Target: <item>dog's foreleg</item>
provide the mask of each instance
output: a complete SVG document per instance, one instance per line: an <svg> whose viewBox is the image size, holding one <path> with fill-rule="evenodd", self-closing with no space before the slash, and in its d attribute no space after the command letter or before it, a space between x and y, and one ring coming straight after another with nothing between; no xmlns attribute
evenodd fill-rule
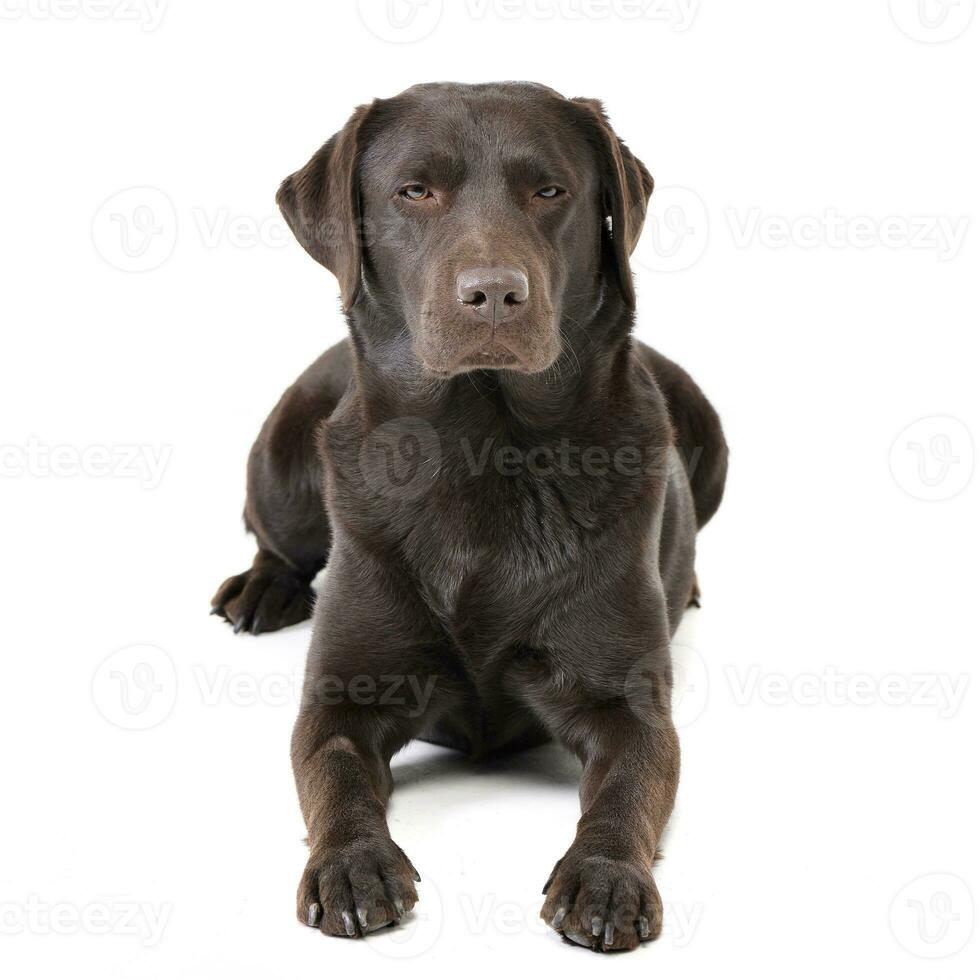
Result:
<svg viewBox="0 0 980 980"><path fill-rule="evenodd" d="M553 710L552 727L583 762L584 770L580 794L582 811L574 841L546 884L542 918L572 941L600 950L629 949L660 934L663 916L662 902L651 873L659 841L673 807L679 775L679 743L670 716L669 675L651 671L646 676L643 688L606 701L590 699L581 694L566 693ZM652 689L645 685L652 677Z"/></svg>
<svg viewBox="0 0 980 980"><path fill-rule="evenodd" d="M412 719L403 708L388 708L369 698L370 677L363 675L336 687L309 685L293 737L293 763L300 802L308 831L309 859L298 889L297 912L300 921L327 934L356 937L397 921L418 901L414 883L420 880L417 871L389 833L384 811L393 785L389 759L416 734L423 712Z"/></svg>

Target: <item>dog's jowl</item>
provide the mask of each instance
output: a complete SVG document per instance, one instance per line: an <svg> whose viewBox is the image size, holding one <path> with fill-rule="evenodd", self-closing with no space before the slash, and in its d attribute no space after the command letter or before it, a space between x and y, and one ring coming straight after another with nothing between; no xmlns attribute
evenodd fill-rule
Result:
<svg viewBox="0 0 980 980"><path fill-rule="evenodd" d="M435 740L479 757L556 738L582 760L581 816L575 836L547 878L542 916L568 940L598 950L632 949L661 930L662 904L651 870L677 788L680 749L670 715L670 639L686 606L696 599L694 536L719 506L728 456L717 415L686 372L631 336L636 299L628 260L641 231L653 179L612 129L598 101L564 98L544 86L512 83L487 85L426 84L357 109L345 126L280 186L278 202L299 243L337 278L351 337L322 355L285 393L263 427L249 458L246 522L260 546L251 569L224 582L213 605L237 630L259 634L314 617L303 699L293 738L293 765L311 848L296 900L300 921L329 935L358 937L398 920L415 905L417 873L385 824L392 754L414 738ZM314 598L310 583L329 557L321 589Z"/></svg>

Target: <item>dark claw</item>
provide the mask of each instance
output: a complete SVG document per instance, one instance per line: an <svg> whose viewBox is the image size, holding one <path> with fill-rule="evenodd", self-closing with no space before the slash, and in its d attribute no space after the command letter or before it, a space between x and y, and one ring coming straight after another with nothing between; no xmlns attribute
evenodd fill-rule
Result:
<svg viewBox="0 0 980 980"><path fill-rule="evenodd" d="M344 910L342 913L342 917L345 927L346 932L349 937L353 937L356 935L356 931L353 919L348 911Z"/></svg>
<svg viewBox="0 0 980 980"><path fill-rule="evenodd" d="M567 909L563 906L558 909L558 910L552 921L552 928L559 929L567 913Z"/></svg>
<svg viewBox="0 0 980 980"><path fill-rule="evenodd" d="M367 930L368 924L367 914L365 908L357 907L356 912L357 918L362 930Z"/></svg>
<svg viewBox="0 0 980 980"><path fill-rule="evenodd" d="M556 876L558 871L558 868L561 862L558 861L548 878L542 890L542 894L547 895Z"/></svg>
<svg viewBox="0 0 980 980"><path fill-rule="evenodd" d="M309 927L316 927L319 917L319 907L317 903L312 903L309 908L307 923Z"/></svg>
<svg viewBox="0 0 980 980"><path fill-rule="evenodd" d="M221 614L222 608L220 604L216 604L211 607L210 611L210 615L217 615Z"/></svg>
<svg viewBox="0 0 980 980"><path fill-rule="evenodd" d="M644 916L640 916L638 920L639 932L641 939L647 939L650 935L650 928L648 919Z"/></svg>
<svg viewBox="0 0 980 980"><path fill-rule="evenodd" d="M246 627L247 617L243 614L235 623L233 627L233 632L236 634L240 633Z"/></svg>
<svg viewBox="0 0 980 980"><path fill-rule="evenodd" d="M592 948L592 941L579 933L565 929L562 934L569 940L581 946L588 948Z"/></svg>
<svg viewBox="0 0 980 980"><path fill-rule="evenodd" d="M399 917L403 916L405 913L405 908L404 903L401 899L397 898L394 901L394 905L396 912Z"/></svg>
<svg viewBox="0 0 980 980"><path fill-rule="evenodd" d="M422 879L418 872L413 868L413 876L414 880L418 883L421 883Z"/></svg>
<svg viewBox="0 0 980 980"><path fill-rule="evenodd" d="M608 921L605 926L604 939L604 945L612 947L614 935L614 924Z"/></svg>
<svg viewBox="0 0 980 980"><path fill-rule="evenodd" d="M602 926L603 924L601 918L597 917L592 917L591 924L592 934L594 937L598 937L602 931Z"/></svg>

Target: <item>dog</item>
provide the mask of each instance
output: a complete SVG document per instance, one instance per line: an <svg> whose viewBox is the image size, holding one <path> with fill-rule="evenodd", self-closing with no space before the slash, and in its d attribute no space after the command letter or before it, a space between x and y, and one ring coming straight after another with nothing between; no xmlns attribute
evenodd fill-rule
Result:
<svg viewBox="0 0 980 980"><path fill-rule="evenodd" d="M400 920L416 904L418 873L389 833L385 818L393 754L416 737L450 746L477 758L557 739L582 761L581 816L574 839L547 879L542 916L564 939L598 951L630 950L659 935L664 911L652 871L679 780L679 744L670 713L670 640L687 605L699 599L694 569L695 536L721 504L729 455L717 414L685 370L631 337L636 297L628 259L640 235L654 180L613 130L601 104L530 83L462 85L437 82L364 106L278 190L277 203L300 244L339 281L350 338L327 351L289 388L265 423L249 456L245 522L259 544L253 567L220 586L212 607L238 631L260 634L314 617L302 699L292 741L292 762L308 835L309 859L297 892L299 921L332 936L359 937ZM327 563L315 597L310 582Z"/></svg>

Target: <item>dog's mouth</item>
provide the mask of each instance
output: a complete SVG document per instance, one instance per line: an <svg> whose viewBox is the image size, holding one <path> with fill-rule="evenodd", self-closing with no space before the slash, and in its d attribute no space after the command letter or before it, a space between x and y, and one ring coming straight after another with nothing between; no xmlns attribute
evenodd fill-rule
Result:
<svg viewBox="0 0 980 980"><path fill-rule="evenodd" d="M525 361L508 346L496 338L488 338L478 345L471 347L462 354L441 363L428 357L422 356L423 364L428 371L440 377L448 378L458 374L476 370L506 370L529 371Z"/></svg>
<svg viewBox="0 0 980 980"><path fill-rule="evenodd" d="M559 355L561 342L557 323L550 309L534 317L514 317L503 322L485 323L475 319L442 314L435 307L424 308L412 341L415 354L427 372L443 378L473 371L505 371L535 375L550 366Z"/></svg>
<svg viewBox="0 0 980 980"><path fill-rule="evenodd" d="M496 341L490 344L482 346L466 355L458 364L458 369L466 370L483 369L496 369L520 367L523 363L520 358L504 345Z"/></svg>

